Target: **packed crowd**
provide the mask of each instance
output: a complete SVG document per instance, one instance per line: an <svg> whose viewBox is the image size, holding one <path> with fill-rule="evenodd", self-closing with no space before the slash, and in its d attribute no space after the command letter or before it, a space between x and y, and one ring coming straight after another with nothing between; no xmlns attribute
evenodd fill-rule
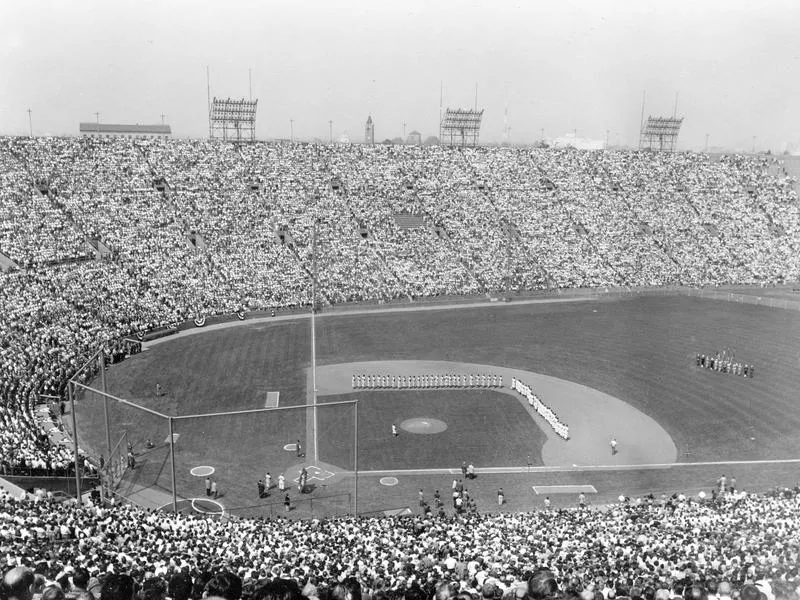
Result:
<svg viewBox="0 0 800 600"><path fill-rule="evenodd" d="M631 152L581 152L569 149L515 149L283 144L235 145L209 140L65 138L0 138L0 266L14 262L20 269L0 273L0 418L0 463L5 468L63 468L68 452L48 442L34 426L33 406L45 397L63 397L66 382L99 346L117 361L123 356L118 339L210 316L311 305L311 273L318 272L318 302L385 301L449 295L492 294L553 288L659 285L769 284L800 279L800 209L792 180L775 169L770 157L711 157L700 154L655 154ZM420 217L423 227L400 227L394 219L398 213Z"/></svg>
<svg viewBox="0 0 800 600"><path fill-rule="evenodd" d="M85 600L111 600L99 593L108 581L125 574L143 591L156 585L177 600L211 595L208 582L219 577L229 577L237 597L258 599L260 587L281 579L290 580L308 599L332 600L336 586L352 579L359 587L364 599L448 599L464 593L463 600L483 598L612 600L616 598L651 600L683 599L798 600L800 545L797 524L800 517L800 487L761 496L739 492L722 495L715 501L697 501L680 496L627 500L598 511L591 508L547 509L526 513L483 514L449 509L443 518L424 514L406 517L351 517L300 522L283 520L221 520L150 512L128 506L95 507L7 497L0 500L0 543L5 571L23 566L39 575L39 589L55 584L66 594L90 593ZM544 595L536 586L537 574L546 568L550 587ZM764 595L749 597L749 585Z"/></svg>

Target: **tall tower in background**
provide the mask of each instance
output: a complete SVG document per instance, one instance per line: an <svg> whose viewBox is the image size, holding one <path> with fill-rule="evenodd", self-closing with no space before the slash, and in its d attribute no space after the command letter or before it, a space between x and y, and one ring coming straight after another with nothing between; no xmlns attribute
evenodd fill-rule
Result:
<svg viewBox="0 0 800 600"><path fill-rule="evenodd" d="M374 145L374 124L370 114L367 120L365 126L365 136L364 143L368 145Z"/></svg>

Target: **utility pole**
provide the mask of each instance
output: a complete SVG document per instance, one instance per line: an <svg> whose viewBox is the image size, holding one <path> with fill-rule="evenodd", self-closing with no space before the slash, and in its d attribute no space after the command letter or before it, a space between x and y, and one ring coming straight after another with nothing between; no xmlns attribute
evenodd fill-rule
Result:
<svg viewBox="0 0 800 600"><path fill-rule="evenodd" d="M290 140L293 144L293 119L290 119Z"/></svg>
<svg viewBox="0 0 800 600"><path fill-rule="evenodd" d="M709 135L710 134L706 133L705 138L705 152L708 153L709 147Z"/></svg>
<svg viewBox="0 0 800 600"><path fill-rule="evenodd" d="M606 132L606 149L608 149L609 143L610 129L607 129Z"/></svg>
<svg viewBox="0 0 800 600"><path fill-rule="evenodd" d="M99 112L95 112L96 120L96 131L98 134L99 135L100 128L99 127Z"/></svg>
<svg viewBox="0 0 800 600"><path fill-rule="evenodd" d="M160 114L161 118L162 126L166 125L165 124L165 114L163 113Z"/></svg>
<svg viewBox="0 0 800 600"><path fill-rule="evenodd" d="M32 119L31 117L32 111L29 107L27 110L29 121L29 135L32 139L33 136L32 131Z"/></svg>
<svg viewBox="0 0 800 600"><path fill-rule="evenodd" d="M333 143L332 132L332 125L333 121L331 120L329 120L329 136L331 145Z"/></svg>
<svg viewBox="0 0 800 600"><path fill-rule="evenodd" d="M755 147L756 141L756 137L755 135L751 137L753 141L752 144L752 153L755 154Z"/></svg>
<svg viewBox="0 0 800 600"><path fill-rule="evenodd" d="M544 139L544 128L541 128L540 131L540 141L543 145Z"/></svg>
<svg viewBox="0 0 800 600"><path fill-rule="evenodd" d="M407 123L405 122L403 122L403 140L405 143L406 135L406 127Z"/></svg>

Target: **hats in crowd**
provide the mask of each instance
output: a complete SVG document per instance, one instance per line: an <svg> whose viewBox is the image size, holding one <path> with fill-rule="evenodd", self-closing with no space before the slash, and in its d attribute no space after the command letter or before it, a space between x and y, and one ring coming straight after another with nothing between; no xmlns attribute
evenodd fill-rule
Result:
<svg viewBox="0 0 800 600"><path fill-rule="evenodd" d="M767 596L755 585L751 584L746 584L741 588L740 592L740 596L741 600L767 600Z"/></svg>
<svg viewBox="0 0 800 600"><path fill-rule="evenodd" d="M87 591L96 599L100 599L102 585L101 581L96 577L90 577L87 587Z"/></svg>
<svg viewBox="0 0 800 600"><path fill-rule="evenodd" d="M481 593L483 597L488 599L493 598L499 598L502 594L502 590L499 586L499 582L493 578L486 579L481 587Z"/></svg>

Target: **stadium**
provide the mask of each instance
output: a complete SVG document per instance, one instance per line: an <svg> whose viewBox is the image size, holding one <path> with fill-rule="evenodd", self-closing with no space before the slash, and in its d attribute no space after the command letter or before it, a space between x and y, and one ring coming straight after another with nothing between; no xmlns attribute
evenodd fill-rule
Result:
<svg viewBox="0 0 800 600"><path fill-rule="evenodd" d="M291 9L276 5L183 6L170 2L87 16L85 7L3 7L0 24L5 91L0 100L0 600L800 600L800 161L793 154L790 101L796 81L775 76L788 53L776 53L795 8L736 10L654 6L641 13L605 0L594 7L414 5ZM236 91L232 64L256 65L256 93ZM657 109L670 85L682 86L685 108ZM161 124L134 123L134 111L154 112L157 101ZM758 35L739 39L754 23L771 34L766 52ZM36 44L19 19L36 24Z"/></svg>
<svg viewBox="0 0 800 600"><path fill-rule="evenodd" d="M288 520L364 518L357 526L408 519L435 532L437 519L488 528L505 514L533 520L603 509L585 522L627 511L685 510L706 516L707 500L744 514L768 495L785 511L796 510L796 493L785 489L797 471L797 347L798 211L796 183L779 161L764 157L537 149L352 147L206 141L50 138L2 138L5 181L28 206L25 228L15 222L17 246L3 248L16 266L3 273L9 332L3 347L7 404L4 434L20 451L5 454L6 474L66 475L95 492L84 503L109 502L123 523L143 510L220 520L223 534L265 518L291 530ZM607 174L578 193L579 183L600 171ZM34 378L12 368L32 359ZM641 172L669 174L634 185Z"/></svg>

